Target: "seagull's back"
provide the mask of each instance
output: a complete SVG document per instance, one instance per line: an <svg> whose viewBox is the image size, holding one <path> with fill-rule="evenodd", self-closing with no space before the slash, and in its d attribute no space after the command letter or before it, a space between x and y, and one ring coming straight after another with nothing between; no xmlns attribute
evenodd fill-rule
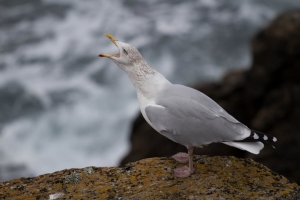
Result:
<svg viewBox="0 0 300 200"><path fill-rule="evenodd" d="M207 108L211 110L215 113L221 116L234 123L241 123L238 121L224 110L222 107L209 97L203 93L199 91L189 87L183 85L175 84L171 84L170 86L163 88L165 89L161 91L160 97L162 98L173 97L179 97L188 99L192 101L196 101Z"/></svg>

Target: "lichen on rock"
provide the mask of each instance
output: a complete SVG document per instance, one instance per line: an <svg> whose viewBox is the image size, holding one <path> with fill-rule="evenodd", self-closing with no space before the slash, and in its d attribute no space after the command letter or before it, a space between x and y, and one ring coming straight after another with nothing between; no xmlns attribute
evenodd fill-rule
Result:
<svg viewBox="0 0 300 200"><path fill-rule="evenodd" d="M194 156L195 173L187 178L175 178L171 170L183 164L179 164L171 158L150 158L131 163L121 167L90 167L82 169L69 169L43 175L33 178L21 178L0 183L0 199L51 199L92 199L300 199L300 188L296 183L292 183L282 176L273 172L263 165L255 162L250 159L240 159L233 157L222 157L198 156Z"/></svg>
<svg viewBox="0 0 300 200"><path fill-rule="evenodd" d="M75 171L73 172L72 173L68 175L63 177L65 181L66 185L67 184L71 183L78 184L81 178L81 174L77 173ZM84 172L86 173L85 169Z"/></svg>

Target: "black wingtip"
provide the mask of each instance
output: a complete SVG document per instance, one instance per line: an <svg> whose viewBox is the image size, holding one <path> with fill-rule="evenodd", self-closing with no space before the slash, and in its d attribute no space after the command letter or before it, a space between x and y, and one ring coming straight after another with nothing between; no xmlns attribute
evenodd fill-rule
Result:
<svg viewBox="0 0 300 200"><path fill-rule="evenodd" d="M272 143L277 141L277 138L269 135L267 135L261 132L253 130L251 130L250 136L246 138L242 139L244 140L235 141L238 142L261 142L270 144L274 149L275 147L269 143Z"/></svg>

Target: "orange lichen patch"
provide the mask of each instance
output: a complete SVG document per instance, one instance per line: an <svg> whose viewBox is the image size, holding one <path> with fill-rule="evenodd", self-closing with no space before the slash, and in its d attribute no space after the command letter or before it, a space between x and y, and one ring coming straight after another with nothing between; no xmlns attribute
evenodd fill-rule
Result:
<svg viewBox="0 0 300 200"><path fill-rule="evenodd" d="M238 159L234 157L222 157L194 156L195 168L195 173L191 176L187 178L177 178L173 176L172 168L184 165L176 162L170 158L150 158L127 164L125 167L90 167L82 169L69 169L43 175L33 178L21 178L0 183L0 199L49 199L50 195L63 199L133 199L200 199L204 198L219 199L248 199L271 198L300 199L300 187L295 183L291 183L285 178L273 172L264 166L255 162L250 159Z"/></svg>

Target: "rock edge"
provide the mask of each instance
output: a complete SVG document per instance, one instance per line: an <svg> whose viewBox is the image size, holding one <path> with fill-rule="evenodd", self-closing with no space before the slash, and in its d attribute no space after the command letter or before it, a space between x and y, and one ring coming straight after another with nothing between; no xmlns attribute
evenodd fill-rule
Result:
<svg viewBox="0 0 300 200"><path fill-rule="evenodd" d="M195 172L191 177L185 178L177 178L173 176L172 169L181 165L169 157L153 158L144 159L136 162L130 163L122 167L89 167L81 169L68 169L32 178L20 178L0 183L0 199L109 199L204 199L293 199L300 199L300 188L296 183L292 183L284 177L272 171L263 165L255 162L250 159L240 159L233 157L215 157L194 155L194 160Z"/></svg>

